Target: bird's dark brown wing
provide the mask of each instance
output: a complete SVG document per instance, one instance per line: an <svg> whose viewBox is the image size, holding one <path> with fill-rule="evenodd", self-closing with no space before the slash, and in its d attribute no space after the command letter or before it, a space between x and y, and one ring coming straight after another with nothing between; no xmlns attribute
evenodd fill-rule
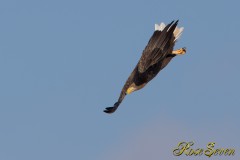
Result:
<svg viewBox="0 0 240 160"><path fill-rule="evenodd" d="M126 92L128 88L132 83L134 80L134 78L136 78L137 67L135 67L135 68L130 75L124 85L121 92L118 100L114 105L113 107L109 107L105 108L104 112L107 113L111 113L115 112L118 107L121 103L125 97L126 96Z"/></svg>
<svg viewBox="0 0 240 160"><path fill-rule="evenodd" d="M174 37L173 33L177 25L178 21L175 22L175 24L173 20L171 23L166 26L163 30L164 31L155 31L153 35L149 41L143 52L138 64L138 71L141 73L145 72L149 67L155 64L161 60L166 57L169 52L169 50L172 50L172 43L174 43Z"/></svg>

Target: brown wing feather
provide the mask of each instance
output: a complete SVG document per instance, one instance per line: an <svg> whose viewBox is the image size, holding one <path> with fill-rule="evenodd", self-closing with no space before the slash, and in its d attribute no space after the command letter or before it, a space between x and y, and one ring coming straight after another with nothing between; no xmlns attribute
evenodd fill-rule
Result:
<svg viewBox="0 0 240 160"><path fill-rule="evenodd" d="M145 48L139 61L138 66L138 71L141 73L145 72L149 67L155 64L161 60L166 57L169 52L169 49L172 49L172 43L174 43L174 37L173 33L177 25L178 21L177 21L173 24L174 21L171 22L171 23L166 26L162 32L160 31L155 31L148 44Z"/></svg>

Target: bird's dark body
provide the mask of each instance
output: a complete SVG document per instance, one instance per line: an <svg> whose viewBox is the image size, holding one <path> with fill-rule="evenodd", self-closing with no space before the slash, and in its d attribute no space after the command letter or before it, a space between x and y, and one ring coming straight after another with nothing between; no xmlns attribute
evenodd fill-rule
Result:
<svg viewBox="0 0 240 160"><path fill-rule="evenodd" d="M175 55L167 55L167 57L157 63L152 66L151 66L144 72L143 73L139 72L137 66L134 70L135 77L133 82L138 86L140 86L144 84L149 82L150 81L165 67L171 60Z"/></svg>
<svg viewBox="0 0 240 160"><path fill-rule="evenodd" d="M122 90L118 100L114 105L113 107L109 107L104 110L104 112L109 113L113 113L118 107L126 95L126 92L129 87L133 84L138 88L140 89L144 86L156 76L171 60L176 55L172 54L171 55L175 43L174 39L175 39L173 32L175 29L177 25L178 21L174 22L176 23L171 23L166 26L163 31L155 31L149 41L147 46L146 46L140 59L138 63L127 80Z"/></svg>

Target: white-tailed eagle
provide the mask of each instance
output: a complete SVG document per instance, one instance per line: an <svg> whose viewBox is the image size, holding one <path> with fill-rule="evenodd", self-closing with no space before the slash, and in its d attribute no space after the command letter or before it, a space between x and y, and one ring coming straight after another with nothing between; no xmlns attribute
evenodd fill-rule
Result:
<svg viewBox="0 0 240 160"><path fill-rule="evenodd" d="M181 35L183 31L183 27L177 28L178 20L177 21L173 21L166 26L163 22L159 25L155 23L155 30L147 45L143 51L142 56L123 87L118 100L113 107L107 107L103 112L109 113L113 113L118 107L126 95L143 88L146 84L154 78L171 60L173 58L177 55L182 55L186 53L186 48L181 48L177 50L173 50L175 44L178 39Z"/></svg>

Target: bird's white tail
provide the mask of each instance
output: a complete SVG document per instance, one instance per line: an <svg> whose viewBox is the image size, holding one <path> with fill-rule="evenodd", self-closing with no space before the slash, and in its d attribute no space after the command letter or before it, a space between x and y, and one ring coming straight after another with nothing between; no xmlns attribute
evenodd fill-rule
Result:
<svg viewBox="0 0 240 160"><path fill-rule="evenodd" d="M175 41L180 38L181 35L184 29L184 27L179 28L177 27L176 27L173 34L174 34L175 40L173 41ZM155 31L158 30L159 31L163 31L163 30L166 26L163 22L161 23L158 25L159 24L155 24Z"/></svg>

